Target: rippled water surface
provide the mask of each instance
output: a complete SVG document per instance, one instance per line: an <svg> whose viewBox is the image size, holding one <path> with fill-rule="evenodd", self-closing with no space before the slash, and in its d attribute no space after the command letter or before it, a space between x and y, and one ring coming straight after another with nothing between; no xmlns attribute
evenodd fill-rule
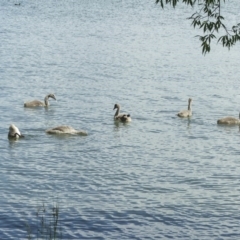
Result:
<svg viewBox="0 0 240 240"><path fill-rule="evenodd" d="M38 1L2 0L0 4L0 117L1 121L0 130L0 239L27 239L26 222L35 230L37 222L36 217L37 208L44 202L47 206L58 202L60 210L60 222L63 239L240 239L240 160L239 153L240 134L238 127L218 127L215 120L228 115L238 117L240 97L239 85L239 43L230 51L213 43L211 53L204 57L201 53L200 42L194 36L200 33L193 29L187 19L192 12L180 6L174 10L169 8L163 10L152 1L112 1L42 0ZM88 137L76 136L56 137L45 133L46 129L63 124L88 131ZM27 109L22 106L25 101L44 98L50 92L55 93L57 101L50 100L50 108ZM132 114L131 124L114 124L113 119L113 105L119 102L123 111ZM229 22L234 25L239 19L240 6L233 0L224 11ZM7 141L8 126L15 123L26 137L18 141ZM193 97L193 115L191 119L180 119L175 116L178 111L186 108L188 97Z"/></svg>

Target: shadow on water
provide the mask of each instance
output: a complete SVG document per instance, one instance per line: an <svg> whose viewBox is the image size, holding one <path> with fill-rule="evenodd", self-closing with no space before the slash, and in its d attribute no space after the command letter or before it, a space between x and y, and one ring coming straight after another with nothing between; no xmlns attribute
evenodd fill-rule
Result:
<svg viewBox="0 0 240 240"><path fill-rule="evenodd" d="M36 106L38 107L23 107L25 112L34 113L38 112L39 111L44 110L46 112L53 112L56 110L50 106L46 107L40 106Z"/></svg>
<svg viewBox="0 0 240 240"><path fill-rule="evenodd" d="M45 134L51 138L62 139L67 139L81 137L86 137L89 135L77 134L72 134L68 133L60 134L51 134L47 133Z"/></svg>
<svg viewBox="0 0 240 240"><path fill-rule="evenodd" d="M18 146L18 144L24 139L22 138L8 138L9 146L9 148L13 148L17 146Z"/></svg>
<svg viewBox="0 0 240 240"><path fill-rule="evenodd" d="M181 122L186 123L187 123L187 128L190 128L191 127L191 123L195 121L191 118L193 117L181 118L176 116L175 118L179 119Z"/></svg>
<svg viewBox="0 0 240 240"><path fill-rule="evenodd" d="M23 105L24 110L27 111L31 111L29 112L34 111L38 111L43 109L47 107L40 106L32 107L24 107Z"/></svg>
<svg viewBox="0 0 240 240"><path fill-rule="evenodd" d="M187 121L187 128L188 128L192 127L190 126L191 122L191 118L188 118Z"/></svg>
<svg viewBox="0 0 240 240"><path fill-rule="evenodd" d="M55 108L48 107L44 107L45 113L51 113L55 112Z"/></svg>
<svg viewBox="0 0 240 240"><path fill-rule="evenodd" d="M228 124L217 124L217 127L220 131L220 129L228 132L235 131L237 128L240 133L240 125Z"/></svg>
<svg viewBox="0 0 240 240"><path fill-rule="evenodd" d="M114 121L114 130L118 130L123 127L129 127L131 123L129 122L124 123L122 122Z"/></svg>

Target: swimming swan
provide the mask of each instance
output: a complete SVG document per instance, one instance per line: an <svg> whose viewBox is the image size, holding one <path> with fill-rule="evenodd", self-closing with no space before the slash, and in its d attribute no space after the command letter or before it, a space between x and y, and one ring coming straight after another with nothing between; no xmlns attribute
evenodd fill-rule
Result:
<svg viewBox="0 0 240 240"><path fill-rule="evenodd" d="M131 119L130 114L119 114L120 110L120 106L119 104L115 104L113 110L117 109L115 113L114 118L115 121L126 122L131 122Z"/></svg>
<svg viewBox="0 0 240 240"><path fill-rule="evenodd" d="M240 112L239 114L239 118L229 117L227 117L217 120L217 124L224 124L235 125L240 124Z"/></svg>
<svg viewBox="0 0 240 240"><path fill-rule="evenodd" d="M190 97L188 100L188 110L184 110L179 112L177 115L179 117L188 117L192 116L192 112L191 107L192 100Z"/></svg>
<svg viewBox="0 0 240 240"><path fill-rule="evenodd" d="M49 100L47 99L52 98L55 100L56 100L55 95L53 94L49 94L44 98L44 102L38 101L40 100L35 100L24 103L24 107L37 107L42 106L46 107L49 106Z"/></svg>
<svg viewBox="0 0 240 240"><path fill-rule="evenodd" d="M18 128L13 124L12 123L9 127L8 138L11 139L17 139L21 137L24 137L20 132Z"/></svg>
<svg viewBox="0 0 240 240"><path fill-rule="evenodd" d="M63 126L58 126L54 128L46 130L46 133L51 134L69 134L78 135L87 136L87 132L86 132L82 130L76 130L70 126L62 125Z"/></svg>

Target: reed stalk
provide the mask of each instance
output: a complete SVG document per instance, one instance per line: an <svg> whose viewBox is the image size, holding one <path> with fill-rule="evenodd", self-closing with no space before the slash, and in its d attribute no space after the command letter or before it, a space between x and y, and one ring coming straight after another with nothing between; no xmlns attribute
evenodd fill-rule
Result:
<svg viewBox="0 0 240 240"><path fill-rule="evenodd" d="M31 226L28 224L26 224L27 232L27 236L29 240L37 239L46 240L55 240L62 239L62 235L59 218L59 206L57 203L54 205L49 209L48 210L43 202L42 205L38 207L36 214L36 226Z"/></svg>

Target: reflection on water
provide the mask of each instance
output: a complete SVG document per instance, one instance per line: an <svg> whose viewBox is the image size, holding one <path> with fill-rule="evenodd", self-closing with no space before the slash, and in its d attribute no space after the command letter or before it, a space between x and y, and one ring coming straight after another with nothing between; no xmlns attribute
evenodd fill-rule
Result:
<svg viewBox="0 0 240 240"><path fill-rule="evenodd" d="M128 124L131 124L131 122L126 122L114 121L114 124L116 128L118 128L124 126L126 127L130 125Z"/></svg>
<svg viewBox="0 0 240 240"><path fill-rule="evenodd" d="M227 124L216 124L218 129L222 131L223 130L225 132L235 132L240 131L240 127L239 125Z"/></svg>
<svg viewBox="0 0 240 240"><path fill-rule="evenodd" d="M11 147L14 146L15 143L21 139L16 138L12 139L14 138L8 138L9 142L9 146Z"/></svg>

